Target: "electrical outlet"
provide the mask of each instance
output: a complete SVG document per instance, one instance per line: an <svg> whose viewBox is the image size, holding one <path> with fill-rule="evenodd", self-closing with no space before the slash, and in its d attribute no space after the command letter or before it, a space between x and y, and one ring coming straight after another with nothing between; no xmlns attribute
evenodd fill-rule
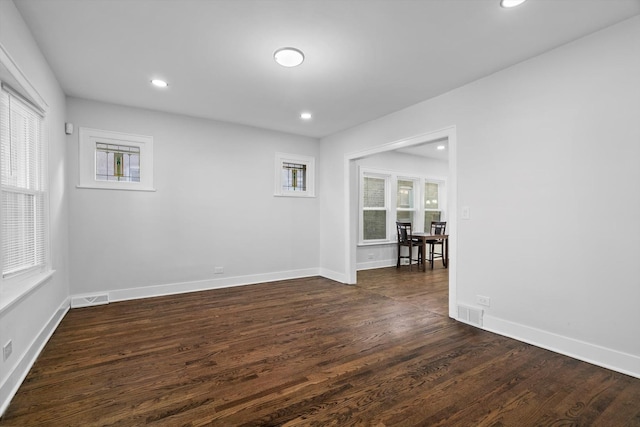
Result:
<svg viewBox="0 0 640 427"><path fill-rule="evenodd" d="M224 268L222 267L214 267L214 274L223 274L224 272Z"/></svg>
<svg viewBox="0 0 640 427"><path fill-rule="evenodd" d="M476 302L480 305L488 307L490 307L490 297L482 296L481 295L477 295L476 298Z"/></svg>
<svg viewBox="0 0 640 427"><path fill-rule="evenodd" d="M9 358L12 353L12 341L10 340L4 345L3 350L3 361L5 361Z"/></svg>

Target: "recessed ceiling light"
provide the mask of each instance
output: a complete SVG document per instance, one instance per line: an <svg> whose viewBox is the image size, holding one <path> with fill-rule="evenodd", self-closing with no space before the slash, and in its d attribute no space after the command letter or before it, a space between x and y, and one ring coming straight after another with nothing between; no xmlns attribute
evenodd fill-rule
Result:
<svg viewBox="0 0 640 427"><path fill-rule="evenodd" d="M504 8L510 8L518 6L525 2L527 0L501 0L500 5Z"/></svg>
<svg viewBox="0 0 640 427"><path fill-rule="evenodd" d="M446 147L443 145L439 145L435 148L437 148L437 150L444 150Z"/></svg>
<svg viewBox="0 0 640 427"><path fill-rule="evenodd" d="M300 114L300 118L304 120L310 120L312 118L312 114L309 112L304 112Z"/></svg>
<svg viewBox="0 0 640 427"><path fill-rule="evenodd" d="M276 50L274 53L274 58L276 62L282 66L287 67L295 67L301 64L304 60L304 56L303 52L298 49L290 47L286 47Z"/></svg>
<svg viewBox="0 0 640 427"><path fill-rule="evenodd" d="M168 86L168 84L166 81L158 79L154 79L150 81L154 86L164 88Z"/></svg>

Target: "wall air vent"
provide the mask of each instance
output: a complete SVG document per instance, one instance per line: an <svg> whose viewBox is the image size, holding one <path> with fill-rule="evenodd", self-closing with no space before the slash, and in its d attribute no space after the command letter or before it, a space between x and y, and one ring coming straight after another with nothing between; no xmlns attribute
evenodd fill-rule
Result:
<svg viewBox="0 0 640 427"><path fill-rule="evenodd" d="M109 303L109 299L108 294L97 294L93 295L86 295L76 296L72 297L71 302L71 308L77 308L91 306L107 304Z"/></svg>
<svg viewBox="0 0 640 427"><path fill-rule="evenodd" d="M483 321L483 310L481 309L471 307L462 305L458 305L458 316L457 320L478 327L482 327Z"/></svg>

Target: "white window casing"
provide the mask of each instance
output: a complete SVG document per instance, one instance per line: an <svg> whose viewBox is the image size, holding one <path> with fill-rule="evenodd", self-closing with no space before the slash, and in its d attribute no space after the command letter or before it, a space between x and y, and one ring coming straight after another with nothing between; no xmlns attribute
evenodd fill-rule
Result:
<svg viewBox="0 0 640 427"><path fill-rule="evenodd" d="M274 195L280 197L315 197L315 158L310 156L282 153L276 153L275 158Z"/></svg>
<svg viewBox="0 0 640 427"><path fill-rule="evenodd" d="M81 127L79 131L79 179L78 188L148 191L155 191L153 180L153 137ZM109 153L109 175L100 170L106 163L107 153ZM136 162L128 163L132 155ZM122 165L126 162L126 167ZM127 171L126 175L123 170Z"/></svg>
<svg viewBox="0 0 640 427"><path fill-rule="evenodd" d="M31 278L44 273L50 268L48 197L47 146L43 111L18 93L3 84L0 93L0 169L1 183L0 212L2 283L0 288L5 296L24 286L30 286L29 282Z"/></svg>
<svg viewBox="0 0 640 427"><path fill-rule="evenodd" d="M360 195L359 200L359 239L360 243L379 243L388 242L391 237L391 219L393 215L391 213L391 186L390 182L392 177L390 174L369 169L361 168L359 191ZM367 183L379 186L381 183L383 193L381 197L375 195L376 187L365 190ZM365 223L375 223L376 228L384 227L383 231L375 230L367 230ZM380 220L381 214L384 218L381 224ZM366 199L370 199L367 203Z"/></svg>

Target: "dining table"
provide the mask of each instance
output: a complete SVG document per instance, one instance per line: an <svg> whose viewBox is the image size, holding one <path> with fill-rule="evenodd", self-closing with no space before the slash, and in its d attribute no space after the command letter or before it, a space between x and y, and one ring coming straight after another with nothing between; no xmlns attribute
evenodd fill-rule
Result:
<svg viewBox="0 0 640 427"><path fill-rule="evenodd" d="M426 232L415 232L411 234L411 238L415 240L419 240L422 245L422 266L424 271L426 271L426 263L427 253L426 251L428 243L434 241L443 241L443 263L445 268L448 268L448 263L449 257L448 250L448 234L433 234ZM430 259L431 269L433 269L434 264L434 260Z"/></svg>

